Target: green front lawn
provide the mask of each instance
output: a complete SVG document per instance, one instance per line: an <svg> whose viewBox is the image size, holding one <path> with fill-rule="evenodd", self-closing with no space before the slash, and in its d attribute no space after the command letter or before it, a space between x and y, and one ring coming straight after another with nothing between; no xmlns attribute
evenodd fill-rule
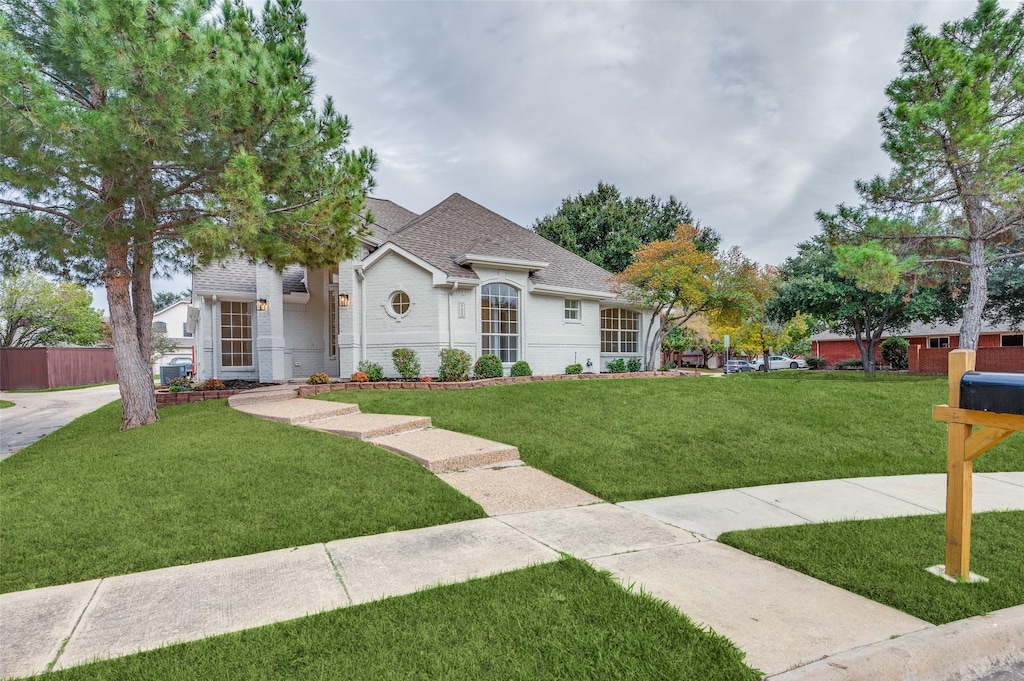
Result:
<svg viewBox="0 0 1024 681"><path fill-rule="evenodd" d="M320 398L359 404L363 411L431 416L436 426L515 445L526 462L612 502L739 487L834 478L945 472L945 424L931 420L931 406L946 402L945 378L784 371L763 375L733 375L721 378L674 378L537 382L461 391L339 391ZM998 445L975 461L976 471L1024 470L1024 438L1021 434Z"/></svg>
<svg viewBox="0 0 1024 681"><path fill-rule="evenodd" d="M258 419L231 409L224 399L161 408L158 424L119 433L121 406L119 400L81 418L0 463L0 593L377 533L436 525L485 516L482 509L417 464L362 442Z"/></svg>
<svg viewBox="0 0 1024 681"><path fill-rule="evenodd" d="M724 637L697 628L669 604L624 590L608 576L573 558L559 562L330 612L296 620L74 668L53 675L57 679L155 680L258 679L335 679L377 681L415 679L461 679L484 680L699 679L703 681L753 681L761 676L743 664L743 654Z"/></svg>
<svg viewBox="0 0 1024 681"><path fill-rule="evenodd" d="M725 533L718 538L722 542L934 623L940 624L1024 603L1024 571L1021 566L1024 553L1024 511L974 513L972 526L971 571L990 579L987 583L953 584L927 572L924 568L944 563L944 515L919 516L876 520L838 522Z"/></svg>

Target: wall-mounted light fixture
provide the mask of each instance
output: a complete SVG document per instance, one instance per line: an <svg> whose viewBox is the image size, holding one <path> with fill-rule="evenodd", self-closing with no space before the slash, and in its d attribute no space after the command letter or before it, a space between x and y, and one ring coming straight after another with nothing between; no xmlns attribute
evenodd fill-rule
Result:
<svg viewBox="0 0 1024 681"><path fill-rule="evenodd" d="M350 298L348 294L342 293L338 297L338 302L341 307L348 307L350 302Z"/></svg>
<svg viewBox="0 0 1024 681"><path fill-rule="evenodd" d="M267 299L259 299L256 301L257 305L257 310L261 312L266 312L269 308L269 303Z"/></svg>

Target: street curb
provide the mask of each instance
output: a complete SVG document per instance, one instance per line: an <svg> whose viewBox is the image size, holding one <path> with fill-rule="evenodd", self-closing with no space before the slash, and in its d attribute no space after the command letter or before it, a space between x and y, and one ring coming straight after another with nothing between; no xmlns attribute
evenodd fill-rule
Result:
<svg viewBox="0 0 1024 681"><path fill-rule="evenodd" d="M1024 664L1024 604L990 613L918 631L896 638L849 650L799 668L768 677L772 681L857 681L883 678L887 681L966 681L1011 664Z"/></svg>

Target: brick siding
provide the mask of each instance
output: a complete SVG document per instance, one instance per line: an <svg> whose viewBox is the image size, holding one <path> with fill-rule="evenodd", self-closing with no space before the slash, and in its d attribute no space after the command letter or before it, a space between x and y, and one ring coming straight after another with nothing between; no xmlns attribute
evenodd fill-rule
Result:
<svg viewBox="0 0 1024 681"><path fill-rule="evenodd" d="M976 371L1007 372L1013 373L1024 372L1024 347L990 347L980 346L976 352ZM952 348L938 348L930 349L912 345L909 349L909 372L923 374L946 375L948 367L948 355Z"/></svg>

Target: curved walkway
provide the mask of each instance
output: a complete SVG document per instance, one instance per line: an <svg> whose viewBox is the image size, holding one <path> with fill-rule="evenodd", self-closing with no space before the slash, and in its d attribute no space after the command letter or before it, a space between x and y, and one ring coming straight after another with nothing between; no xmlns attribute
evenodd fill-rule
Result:
<svg viewBox="0 0 1024 681"><path fill-rule="evenodd" d="M497 513L488 518L435 527L363 537L2 595L3 631L0 640L0 676L23 676L52 667L60 668L266 624L558 559L563 551L671 603L696 621L726 636L747 653L748 663L782 679L922 678L954 678L955 674L979 670L974 665L1009 651L1020 656L1024 606L939 627L716 542L714 538L722 531L841 518L867 518L937 512L942 506L944 475L835 480L751 488L613 504L552 496L546 508ZM1024 472L975 475L975 509L1024 508ZM506 464L494 472L530 505L540 496L529 490L530 478L514 472L528 468ZM950 641L975 655L953 658L935 648ZM455 479L475 471L443 473Z"/></svg>

